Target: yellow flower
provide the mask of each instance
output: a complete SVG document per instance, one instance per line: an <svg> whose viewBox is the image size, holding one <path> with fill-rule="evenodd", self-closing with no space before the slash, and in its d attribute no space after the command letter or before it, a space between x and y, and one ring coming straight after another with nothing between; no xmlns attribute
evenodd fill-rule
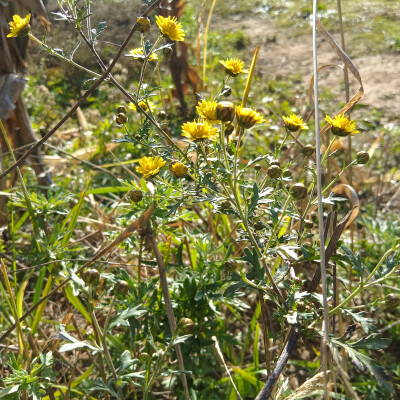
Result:
<svg viewBox="0 0 400 400"><path fill-rule="evenodd" d="M238 124L242 127L246 129L248 129L252 127L257 123L261 123L265 121L262 117L257 111L250 108L245 108L237 105L236 110L236 115Z"/></svg>
<svg viewBox="0 0 400 400"><path fill-rule="evenodd" d="M18 15L14 15L13 18L13 22L9 22L10 28L10 33L6 36L8 37L12 37L23 36L28 34L30 30L30 25L29 25L31 14L29 14L24 18L22 18Z"/></svg>
<svg viewBox="0 0 400 400"><path fill-rule="evenodd" d="M191 141L216 140L218 135L218 129L212 127L212 125L205 121L199 120L195 121L186 123L182 125L182 136L188 137Z"/></svg>
<svg viewBox="0 0 400 400"><path fill-rule="evenodd" d="M345 137L343 136L354 135L360 132L355 128L355 122L350 120L347 116L341 115L336 115L333 119L326 115L326 121L331 125L331 129L332 133L338 136Z"/></svg>
<svg viewBox="0 0 400 400"><path fill-rule="evenodd" d="M196 109L200 117L201 117L211 124L215 124L221 122L217 119L216 114L216 108L218 103L214 101L209 101L203 100L197 105Z"/></svg>
<svg viewBox="0 0 400 400"><path fill-rule="evenodd" d="M136 171L142 174L144 178L148 178L152 176L154 176L158 174L161 167L162 167L167 163L163 159L157 156L153 157L144 157L141 159L139 161L140 166L136 167Z"/></svg>
<svg viewBox="0 0 400 400"><path fill-rule="evenodd" d="M289 131L294 132L301 130L309 129L307 124L303 121L302 117L297 116L296 114L293 114L289 116L282 116L283 119L286 127Z"/></svg>
<svg viewBox="0 0 400 400"><path fill-rule="evenodd" d="M167 36L173 41L184 41L185 32L184 32L181 24L177 22L177 18L169 16L166 18L162 16L156 16L156 22L162 34Z"/></svg>
<svg viewBox="0 0 400 400"><path fill-rule="evenodd" d="M146 101L141 101L138 103L141 108L146 112L150 111L154 106L154 103L150 101L144 102ZM131 103L128 104L128 108L133 109L131 110L137 111L137 108L135 104L131 102Z"/></svg>
<svg viewBox="0 0 400 400"><path fill-rule="evenodd" d="M171 162L170 169L174 176L180 178L184 177L187 173L188 172L188 168L183 163L176 161L172 163Z"/></svg>
<svg viewBox="0 0 400 400"><path fill-rule="evenodd" d="M234 77L241 73L249 72L247 70L243 69L245 64L244 63L244 62L239 59L235 58L231 58L224 61L220 60L219 62L224 66L225 70L226 73Z"/></svg>
<svg viewBox="0 0 400 400"><path fill-rule="evenodd" d="M142 48L137 48L130 50L127 56L132 57L136 59L139 59L144 60L145 58L145 56ZM157 54L153 53L149 56L149 61L157 61L158 59L158 58Z"/></svg>

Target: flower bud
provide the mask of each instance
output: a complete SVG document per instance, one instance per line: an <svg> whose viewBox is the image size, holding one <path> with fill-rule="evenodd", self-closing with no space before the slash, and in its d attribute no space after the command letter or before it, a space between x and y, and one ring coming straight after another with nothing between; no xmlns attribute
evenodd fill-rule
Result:
<svg viewBox="0 0 400 400"><path fill-rule="evenodd" d="M182 333L187 334L191 333L193 331L194 323L191 319L187 318L182 318L179 322L178 326L180 329Z"/></svg>
<svg viewBox="0 0 400 400"><path fill-rule="evenodd" d="M308 145L304 146L302 150L302 154L306 156L310 156L314 154L315 152L315 147L311 145Z"/></svg>
<svg viewBox="0 0 400 400"><path fill-rule="evenodd" d="M399 297L393 294L390 294L385 297L385 303L389 308L393 309L398 307L400 303L400 301Z"/></svg>
<svg viewBox="0 0 400 400"><path fill-rule="evenodd" d="M264 224L260 221L256 221L253 226L256 231L259 231L265 229L265 228Z"/></svg>
<svg viewBox="0 0 400 400"><path fill-rule="evenodd" d="M226 210L231 208L231 202L228 200L224 200L221 204L221 209Z"/></svg>
<svg viewBox="0 0 400 400"><path fill-rule="evenodd" d="M115 120L118 125L122 125L126 123L128 119L126 115L127 114L122 113L118 113L116 116Z"/></svg>
<svg viewBox="0 0 400 400"><path fill-rule="evenodd" d="M100 273L95 269L88 269L82 274L82 278L86 284L95 284L99 282L100 278Z"/></svg>
<svg viewBox="0 0 400 400"><path fill-rule="evenodd" d="M257 164L254 165L254 169L257 171L260 171L261 169L261 165L257 163Z"/></svg>
<svg viewBox="0 0 400 400"><path fill-rule="evenodd" d="M297 183L293 185L292 185L290 189L290 192L293 198L297 200L299 200L304 199L307 195L307 188L301 183Z"/></svg>
<svg viewBox="0 0 400 400"><path fill-rule="evenodd" d="M287 178L291 178L292 176L292 171L288 169L285 169L283 172L283 177Z"/></svg>
<svg viewBox="0 0 400 400"><path fill-rule="evenodd" d="M149 31L150 29L150 22L149 18L145 17L140 17L137 19L138 27L138 31L142 33L145 33Z"/></svg>
<svg viewBox="0 0 400 400"><path fill-rule="evenodd" d="M124 281L120 280L122 281L118 281L114 286L114 293L117 294L124 296L129 292L130 287L128 283L129 282Z"/></svg>
<svg viewBox="0 0 400 400"><path fill-rule="evenodd" d="M117 113L121 113L126 114L127 111L125 106L123 105L119 105L117 108Z"/></svg>
<svg viewBox="0 0 400 400"><path fill-rule="evenodd" d="M165 111L161 110L158 114L157 117L158 115L158 119L163 121L163 120L167 119L168 115Z"/></svg>
<svg viewBox="0 0 400 400"><path fill-rule="evenodd" d="M357 164L362 165L366 164L369 160L370 158L369 153L364 151L361 151L357 153L356 158Z"/></svg>
<svg viewBox="0 0 400 400"><path fill-rule="evenodd" d="M232 123L228 123L225 127L224 132L225 136L228 136L232 134L234 130L234 125Z"/></svg>
<svg viewBox="0 0 400 400"><path fill-rule="evenodd" d="M169 60L171 57L173 53L173 49L170 47L165 47L162 51L164 61L165 60Z"/></svg>
<svg viewBox="0 0 400 400"><path fill-rule="evenodd" d="M275 179L280 177L282 172L280 166L276 165L271 165L267 170L267 174L270 178Z"/></svg>
<svg viewBox="0 0 400 400"><path fill-rule="evenodd" d="M228 101L222 101L221 103L220 101L216 107L216 117L218 120L225 121L231 121L234 119L235 113L235 107L233 103Z"/></svg>
<svg viewBox="0 0 400 400"><path fill-rule="evenodd" d="M274 160L270 162L270 166L271 166L275 165L280 167L281 164L280 163L278 160Z"/></svg>
<svg viewBox="0 0 400 400"><path fill-rule="evenodd" d="M311 229L313 226L314 225L312 221L308 219L305 219L304 222L304 227L308 229Z"/></svg>
<svg viewBox="0 0 400 400"><path fill-rule="evenodd" d="M225 86L223 90L221 91L221 95L225 97L229 97L232 93L232 91L230 87L229 86Z"/></svg>
<svg viewBox="0 0 400 400"><path fill-rule="evenodd" d="M236 271L237 269L237 263L235 261L229 260L228 261L227 260L223 266L226 270L231 271Z"/></svg>
<svg viewBox="0 0 400 400"><path fill-rule="evenodd" d="M169 168L173 175L177 177L178 178L182 178L187 174L188 170L187 166L180 162L176 161L171 163Z"/></svg>
<svg viewBox="0 0 400 400"><path fill-rule="evenodd" d="M136 203L141 201L143 198L143 194L141 190L134 190L130 192L130 196L129 194L131 200Z"/></svg>

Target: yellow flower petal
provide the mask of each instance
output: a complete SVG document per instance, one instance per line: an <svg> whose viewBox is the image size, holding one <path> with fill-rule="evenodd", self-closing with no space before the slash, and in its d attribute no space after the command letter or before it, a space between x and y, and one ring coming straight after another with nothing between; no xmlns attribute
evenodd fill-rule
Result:
<svg viewBox="0 0 400 400"><path fill-rule="evenodd" d="M157 175L159 172L161 167L162 167L167 163L163 159L157 156L153 157L144 157L141 159L139 161L140 166L136 167L136 171L142 174L144 178L149 178L149 177Z"/></svg>
<svg viewBox="0 0 400 400"><path fill-rule="evenodd" d="M10 28L10 33L6 36L9 37L14 37L26 35L29 33L30 27L29 23L30 21L31 14L28 14L25 18L21 18L18 14L13 16L13 21L9 22Z"/></svg>
<svg viewBox="0 0 400 400"><path fill-rule="evenodd" d="M213 140L211 141L217 140L218 134L218 129L212 127L212 125L205 121L199 120L195 121L186 123L182 125L182 136L189 138L189 140L194 141Z"/></svg>
<svg viewBox="0 0 400 400"><path fill-rule="evenodd" d="M177 18L169 16L167 17L159 16L159 15L154 18L156 18L156 22L162 34L169 37L173 41L184 41L185 33L183 29L181 24L177 22Z"/></svg>

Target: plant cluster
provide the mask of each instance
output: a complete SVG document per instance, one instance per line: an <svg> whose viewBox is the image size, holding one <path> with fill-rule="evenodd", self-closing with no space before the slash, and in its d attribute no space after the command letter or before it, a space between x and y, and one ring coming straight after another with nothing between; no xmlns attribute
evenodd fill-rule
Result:
<svg viewBox="0 0 400 400"><path fill-rule="evenodd" d="M1 353L4 374L1 379L0 398L11 399L143 399L159 398L216 399L273 398L286 400L329 393L344 400L365 394L359 376L369 374L380 384L372 389L382 396L390 396L400 384L391 381L377 360L381 351L391 345L376 317L382 308L389 308L384 318L395 318L399 298L392 293L399 269L400 241L388 232L399 228L397 220L384 227L372 227L374 222L362 215L362 225L370 232L384 232L373 245L366 239L357 245L348 238L345 228L350 227L353 236L360 203L351 208L341 194L351 197L351 187L339 183L347 172L363 168L369 161L370 153L361 151L338 167L335 147L340 137L364 134L342 110L332 117L327 115L324 136L327 140L318 166L310 119L291 112L278 117L277 139L269 149L255 145L256 138L266 134L270 120L261 106L257 108L251 97L258 53L257 49L247 70L245 62L229 53L218 62L220 85L209 84L197 96L191 115L173 119L175 104L163 82L160 71L178 42L185 40L185 27L173 16L149 15L161 1L156 1L138 18L128 37L140 33L140 46L125 50L126 41L114 61L122 54L141 67L135 83L125 88L95 50L106 23L90 28L94 4L89 0L59 0L57 16L73 26L99 65L100 73L87 68L60 50L53 48L30 33L30 16L13 16L9 37L27 35L51 55L78 68L92 78L89 84L101 82L118 90L122 100L115 106L112 127L118 134L112 143L126 149L124 161L119 159L112 173L104 168L83 182L76 176L76 182L84 187L80 193L51 189L44 195L29 190L21 173L19 177L22 193L13 193L8 205L17 217L10 222L11 240L1 245L2 273L0 306L2 311L0 344L9 349ZM321 167L326 171L322 192L325 243L320 242L316 212L318 203L316 170ZM323 323L331 325L328 344L329 375L320 373L320 347ZM282 371L292 354L300 361L292 363L295 373L306 370L307 377L294 386ZM328 302L320 295L321 246L326 258ZM102 218L85 231L85 223L92 221L97 209ZM329 312L329 321L324 320L324 309ZM315 357L303 355L314 351Z"/></svg>

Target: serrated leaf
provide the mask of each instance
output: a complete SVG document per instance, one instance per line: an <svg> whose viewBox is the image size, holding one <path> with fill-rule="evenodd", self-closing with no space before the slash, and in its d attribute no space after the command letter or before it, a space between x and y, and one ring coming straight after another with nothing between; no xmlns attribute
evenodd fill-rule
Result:
<svg viewBox="0 0 400 400"><path fill-rule="evenodd" d="M185 335L177 337L173 342L173 346L174 345L185 342L188 338L194 336L191 334L187 334L189 335Z"/></svg>
<svg viewBox="0 0 400 400"><path fill-rule="evenodd" d="M380 385L393 394L394 390L391 384L388 380L388 378L382 367L381 367L372 359L359 352L353 348L348 343L344 343L339 341L335 339L331 339L331 345L334 351L334 357L339 358L339 353L335 347L338 346L344 348L347 352L349 356L357 367L362 370L366 369L373 375Z"/></svg>
<svg viewBox="0 0 400 400"><path fill-rule="evenodd" d="M248 206L248 215L251 217L258 204L259 198L259 192L258 188L257 183L254 183L253 190L253 195L251 199L250 203Z"/></svg>
<svg viewBox="0 0 400 400"><path fill-rule="evenodd" d="M371 332L375 332L378 330L377 329L373 323L374 323L374 319L366 317L364 312L355 313L346 309L343 311L347 313L357 322L358 322L365 333L368 334Z"/></svg>
<svg viewBox="0 0 400 400"><path fill-rule="evenodd" d="M242 281L237 283L236 283L229 286L225 291L223 295L223 296L228 298L234 295L234 293L243 288L247 286L248 285L244 282Z"/></svg>
<svg viewBox="0 0 400 400"><path fill-rule="evenodd" d="M355 349L370 349L374 350L387 348L390 344L391 343L391 339L387 338L382 338L382 335L379 333L374 333L355 342L351 343L350 344L351 347Z"/></svg>
<svg viewBox="0 0 400 400"><path fill-rule="evenodd" d="M144 315L147 311L141 308L141 305L134 307L123 310L120 314L113 318L110 323L109 328L110 329L116 326L129 326L129 324L127 320L130 318L139 318Z"/></svg>

